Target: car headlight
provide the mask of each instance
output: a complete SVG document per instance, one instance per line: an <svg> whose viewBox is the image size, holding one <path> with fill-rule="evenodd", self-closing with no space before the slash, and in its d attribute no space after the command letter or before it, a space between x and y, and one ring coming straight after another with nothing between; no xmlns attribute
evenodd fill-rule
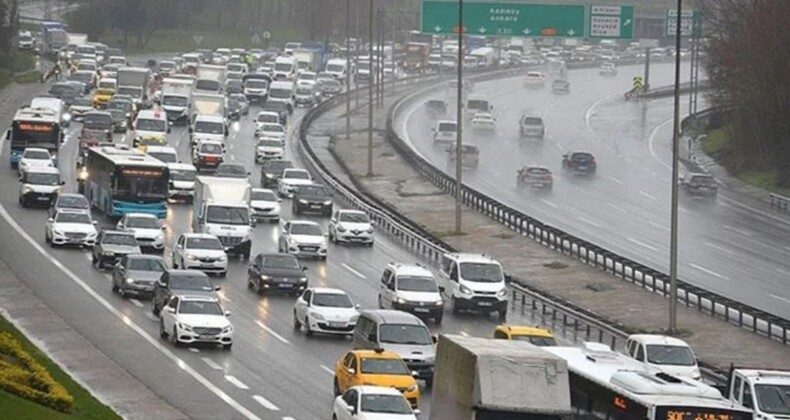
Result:
<svg viewBox="0 0 790 420"><path fill-rule="evenodd" d="M353 323L354 324L358 321L359 315L354 315L349 319L349 323Z"/></svg>
<svg viewBox="0 0 790 420"><path fill-rule="evenodd" d="M497 296L501 297L505 297L507 294L507 290L506 288L502 288L497 294Z"/></svg>
<svg viewBox="0 0 790 420"><path fill-rule="evenodd" d="M301 204L307 204L308 202L308 201L303 199L300 199L297 201Z"/></svg>
<svg viewBox="0 0 790 420"><path fill-rule="evenodd" d="M178 325L179 328L188 331L192 331L192 326L182 323L179 322Z"/></svg>
<svg viewBox="0 0 790 420"><path fill-rule="evenodd" d="M70 121L72 117L71 114L67 113L65 113L62 117L64 121Z"/></svg>
<svg viewBox="0 0 790 420"><path fill-rule="evenodd" d="M701 377L701 373L699 368L696 368L692 370L691 375L692 379L699 380Z"/></svg>
<svg viewBox="0 0 790 420"><path fill-rule="evenodd" d="M347 229L341 225L340 224L337 228L338 231L341 232L346 232Z"/></svg>
<svg viewBox="0 0 790 420"><path fill-rule="evenodd" d="M96 237L98 233L94 231L95 232L91 232L87 234L87 237L90 238L94 238Z"/></svg>
<svg viewBox="0 0 790 420"><path fill-rule="evenodd" d="M32 188L28 186L27 186L23 188L22 193L23 195L28 194L32 192L33 192Z"/></svg>
<svg viewBox="0 0 790 420"><path fill-rule="evenodd" d="M444 300L440 299L436 301L435 300L435 305L440 306L442 306L444 302L442 301Z"/></svg>
<svg viewBox="0 0 790 420"><path fill-rule="evenodd" d="M299 282L302 283L306 283L308 281L307 277L301 277L300 279L299 277Z"/></svg>
<svg viewBox="0 0 790 420"><path fill-rule="evenodd" d="M114 256L114 253L111 251L104 251L101 253L105 256Z"/></svg>
<svg viewBox="0 0 790 420"><path fill-rule="evenodd" d="M472 290L467 287L463 285L460 285L459 290L461 294L472 294Z"/></svg>
<svg viewBox="0 0 790 420"><path fill-rule="evenodd" d="M65 233L59 230L55 229L53 231L54 236L55 235L60 236L64 236L65 234Z"/></svg>
<svg viewBox="0 0 790 420"><path fill-rule="evenodd" d="M187 254L187 259L191 261L196 261L198 260L197 256L190 254L188 256Z"/></svg>
<svg viewBox="0 0 790 420"><path fill-rule="evenodd" d="M274 175L272 174L266 173L265 176L266 178L270 179L274 178Z"/></svg>
<svg viewBox="0 0 790 420"><path fill-rule="evenodd" d="M404 299L399 297L397 298L396 299L396 303L401 304L406 304L407 301Z"/></svg>
<svg viewBox="0 0 790 420"><path fill-rule="evenodd" d="M223 255L218 258L218 261L223 262L227 261L227 256L225 255Z"/></svg>
<svg viewBox="0 0 790 420"><path fill-rule="evenodd" d="M264 274L260 275L260 280L264 280L265 281L270 280L270 276L266 275L262 275Z"/></svg>
<svg viewBox="0 0 790 420"><path fill-rule="evenodd" d="M234 326L230 325L225 327L222 329L222 334L224 334L231 333L233 331L233 327Z"/></svg>
<svg viewBox="0 0 790 420"><path fill-rule="evenodd" d="M413 392L417 390L418 389L418 385L416 383L410 386L406 389L406 392Z"/></svg>
<svg viewBox="0 0 790 420"><path fill-rule="evenodd" d="M323 320L325 319L323 315L319 313L315 312L310 312L310 316L317 320Z"/></svg>
<svg viewBox="0 0 790 420"><path fill-rule="evenodd" d="M133 278L129 277L128 276L125 280L126 283L129 284L133 284L135 282Z"/></svg>
<svg viewBox="0 0 790 420"><path fill-rule="evenodd" d="M373 227L370 227L365 231L370 234L374 233L374 231Z"/></svg>
<svg viewBox="0 0 790 420"><path fill-rule="evenodd" d="M323 205L327 206L332 204L332 201L330 200L328 200L324 202Z"/></svg>

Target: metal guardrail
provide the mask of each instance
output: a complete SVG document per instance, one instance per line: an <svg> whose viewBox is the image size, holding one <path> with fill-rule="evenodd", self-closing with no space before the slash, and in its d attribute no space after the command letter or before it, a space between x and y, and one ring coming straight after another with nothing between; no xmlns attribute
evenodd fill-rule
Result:
<svg viewBox="0 0 790 420"><path fill-rule="evenodd" d="M784 212L790 212L790 198L778 194L772 193L769 196L769 202L771 207Z"/></svg>
<svg viewBox="0 0 790 420"><path fill-rule="evenodd" d="M553 249L666 297L669 297L669 276L647 266L557 228L550 226L479 191L464 185L460 194L464 204L517 232ZM775 315L679 280L678 285L678 300L686 306L778 341L787 345L790 328L790 321ZM457 193L455 180L419 155L397 135L393 127L393 117L399 109L424 93L424 91L404 97L390 108L387 121L387 133L389 140L414 168L439 188L453 196ZM485 75L471 79L489 79L497 76Z"/></svg>
<svg viewBox="0 0 790 420"><path fill-rule="evenodd" d="M309 170L322 179L326 185L334 190L336 198L348 206L366 212L378 228L397 240L408 249L439 265L442 254L455 251L454 248L412 221L387 204L373 197L356 191L348 187L331 172L317 156L308 141L308 127L319 117L331 108L341 105L345 99L346 94L350 94L354 91L326 100L311 110L304 116L298 128L298 151L307 165ZM568 336L572 336L574 340L597 341L616 348L624 343L627 336L634 332L621 325L616 325L611 321L522 283L519 279L508 276L511 295L509 311L516 313L539 313L542 318L550 317L550 321ZM723 368L700 362L701 367L707 379L718 382L722 381L725 372ZM411 84L415 87L420 83L435 83L439 80L434 76L405 79L396 82L400 85ZM391 126L392 110L388 116L388 127ZM495 77L493 72L485 77Z"/></svg>

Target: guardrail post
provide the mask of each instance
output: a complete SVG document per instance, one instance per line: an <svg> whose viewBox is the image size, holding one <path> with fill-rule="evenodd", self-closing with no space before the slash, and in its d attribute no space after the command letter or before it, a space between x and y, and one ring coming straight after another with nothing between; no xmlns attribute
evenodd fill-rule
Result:
<svg viewBox="0 0 790 420"><path fill-rule="evenodd" d="M586 327L585 340L589 340L590 335L591 331L591 327L590 324L586 324Z"/></svg>

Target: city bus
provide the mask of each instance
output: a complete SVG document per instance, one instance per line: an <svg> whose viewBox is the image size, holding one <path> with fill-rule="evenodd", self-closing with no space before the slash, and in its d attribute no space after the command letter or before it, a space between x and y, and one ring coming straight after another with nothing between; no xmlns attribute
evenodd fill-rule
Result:
<svg viewBox="0 0 790 420"><path fill-rule="evenodd" d="M573 419L658 420L753 420L752 411L725 399L718 390L713 387L689 378L672 376L629 357L611 350L607 345L589 342L580 347L540 347L567 361L568 366Z"/></svg>
<svg viewBox="0 0 790 420"><path fill-rule="evenodd" d="M31 147L47 149L55 157L64 138L64 134L61 125L60 116L54 111L48 108L22 108L16 112L11 127L6 133L6 137L10 142L10 155L9 159L12 169L16 167L25 149Z"/></svg>
<svg viewBox="0 0 790 420"><path fill-rule="evenodd" d="M93 207L112 217L118 217L130 213L149 213L161 218L166 217L169 180L169 172L166 164L135 149L122 148L109 146L90 147L80 174L80 189Z"/></svg>

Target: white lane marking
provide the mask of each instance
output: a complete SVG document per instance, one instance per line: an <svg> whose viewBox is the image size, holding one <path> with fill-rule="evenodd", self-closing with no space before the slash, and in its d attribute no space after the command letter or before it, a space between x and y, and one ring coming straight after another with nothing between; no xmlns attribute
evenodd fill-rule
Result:
<svg viewBox="0 0 790 420"><path fill-rule="evenodd" d="M749 232L745 231L741 229L738 229L728 225L722 225L722 228L746 237L749 237L753 235Z"/></svg>
<svg viewBox="0 0 790 420"><path fill-rule="evenodd" d="M144 306L139 300L132 298L129 299L129 300L133 305L138 307L141 308Z"/></svg>
<svg viewBox="0 0 790 420"><path fill-rule="evenodd" d="M274 411L279 411L279 408L275 405L266 399L262 396L258 395L254 395L253 398L255 400L264 407L269 410Z"/></svg>
<svg viewBox="0 0 790 420"><path fill-rule="evenodd" d="M189 347L188 350L193 353L198 353L201 351L198 349L193 347Z"/></svg>
<svg viewBox="0 0 790 420"><path fill-rule="evenodd" d="M790 299L779 296L774 294L770 294L769 296L775 299L780 300L786 303L790 303Z"/></svg>
<svg viewBox="0 0 790 420"><path fill-rule="evenodd" d="M540 199L540 201L549 206L553 208L558 208L558 205L548 200L544 199Z"/></svg>
<svg viewBox="0 0 790 420"><path fill-rule="evenodd" d="M223 370L223 368L211 359L207 357L202 357L201 360L207 365L211 368L215 370Z"/></svg>
<svg viewBox="0 0 790 420"><path fill-rule="evenodd" d="M665 231L670 231L670 228L662 224L654 222L655 221L648 221L648 225L649 224L655 227L656 227Z"/></svg>
<svg viewBox="0 0 790 420"><path fill-rule="evenodd" d="M236 160L236 156L234 155L230 155L230 159L231 161L235 161Z"/></svg>
<svg viewBox="0 0 790 420"><path fill-rule="evenodd" d="M776 271L780 273L781 274L790 276L790 271L785 270L780 268L776 268Z"/></svg>
<svg viewBox="0 0 790 420"><path fill-rule="evenodd" d="M282 420L296 420L292 417L288 417L286 416L287 417L282 417Z"/></svg>
<svg viewBox="0 0 790 420"><path fill-rule="evenodd" d="M591 119L594 113L595 108L596 108L602 103L610 99L620 95L620 93L616 93L618 94L613 94L605 97L593 103L585 112L585 124L590 133L596 134L594 130L591 125Z"/></svg>
<svg viewBox="0 0 790 420"><path fill-rule="evenodd" d="M469 337L469 334L466 332L465 331L461 331L460 333L462 336Z"/></svg>
<svg viewBox="0 0 790 420"><path fill-rule="evenodd" d="M366 279L366 276L357 270L350 266L346 263L342 263L341 265L348 270L357 276L363 279Z"/></svg>
<svg viewBox="0 0 790 420"><path fill-rule="evenodd" d="M652 131L650 135L648 145L649 143L649 151L652 157L660 164L671 171L672 167L668 164L661 160L655 151L654 146L654 141L657 134L661 127L669 123L673 123L673 119L671 118L657 125Z"/></svg>
<svg viewBox="0 0 790 420"><path fill-rule="evenodd" d="M658 248L652 246L633 238L629 237L628 236L627 240L633 243L641 246L651 250L652 251L657 252Z"/></svg>
<svg viewBox="0 0 790 420"><path fill-rule="evenodd" d="M729 278L706 268L693 263L691 263L690 266L698 270L706 273L715 277L725 280L730 280Z"/></svg>
<svg viewBox="0 0 790 420"><path fill-rule="evenodd" d="M97 302L124 323L136 333L193 378L247 419L254 420L260 420L260 418L215 385L166 347L156 338L147 333L142 327L129 318L105 299L101 295L64 265L38 243L13 219L4 206L0 203L0 214L12 228L36 250L58 268L71 280L81 288Z"/></svg>
<svg viewBox="0 0 790 420"><path fill-rule="evenodd" d="M610 207L622 213L627 214L627 210L622 207L619 206L611 203L607 203L609 207Z"/></svg>
<svg viewBox="0 0 790 420"><path fill-rule="evenodd" d="M610 176L607 178L614 182L618 184L623 184L623 183L620 179Z"/></svg>
<svg viewBox="0 0 790 420"><path fill-rule="evenodd" d="M600 228L601 226L601 225L595 222L580 216L578 216L577 219L581 221L596 227Z"/></svg>
<svg viewBox="0 0 790 420"><path fill-rule="evenodd" d="M286 339L264 324L261 321L257 320L254 322L261 328L266 331L280 341L286 344L290 344L290 342Z"/></svg>
<svg viewBox="0 0 790 420"><path fill-rule="evenodd" d="M644 191L640 190L639 193L640 194L648 198L653 200L657 200L658 199L654 196Z"/></svg>
<svg viewBox="0 0 790 420"><path fill-rule="evenodd" d="M328 367L324 365L320 365L321 369L334 376L334 371Z"/></svg>
<svg viewBox="0 0 790 420"><path fill-rule="evenodd" d="M704 244L709 247L725 253L732 254L736 254L735 252L729 249L720 246L710 242L705 242Z"/></svg>
<svg viewBox="0 0 790 420"><path fill-rule="evenodd" d="M247 390L250 388L249 387L234 376L230 375L225 375L225 379L232 384L237 387L243 390Z"/></svg>

